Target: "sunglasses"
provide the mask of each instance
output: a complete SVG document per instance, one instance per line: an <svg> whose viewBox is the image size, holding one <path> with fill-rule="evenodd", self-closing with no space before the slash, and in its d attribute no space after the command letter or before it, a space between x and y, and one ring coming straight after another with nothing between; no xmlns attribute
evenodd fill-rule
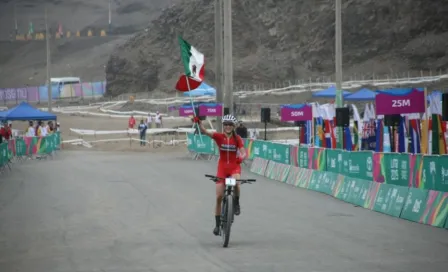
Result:
<svg viewBox="0 0 448 272"><path fill-rule="evenodd" d="M223 123L223 126L234 126L234 124L232 123Z"/></svg>

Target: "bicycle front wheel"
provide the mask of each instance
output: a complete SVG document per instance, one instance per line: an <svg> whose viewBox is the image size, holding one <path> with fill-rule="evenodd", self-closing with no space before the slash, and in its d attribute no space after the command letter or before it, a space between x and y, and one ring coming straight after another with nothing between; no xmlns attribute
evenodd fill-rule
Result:
<svg viewBox="0 0 448 272"><path fill-rule="evenodd" d="M233 197L232 195L228 195L227 197L226 195L225 208L224 219L222 232L223 243L223 247L227 247L229 242L230 238L231 227L233 219L233 212L234 214L233 207Z"/></svg>

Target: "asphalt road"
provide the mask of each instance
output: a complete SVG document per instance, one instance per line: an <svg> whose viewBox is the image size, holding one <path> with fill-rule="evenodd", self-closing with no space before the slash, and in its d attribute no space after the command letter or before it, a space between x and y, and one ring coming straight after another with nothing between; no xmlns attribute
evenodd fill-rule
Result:
<svg viewBox="0 0 448 272"><path fill-rule="evenodd" d="M97 152L63 151L55 160L26 162L14 166L14 173L0 175L0 271L39 272L81 272L186 271L203 272L226 271L232 272L297 271L359 272L432 271L443 272L448 268L448 231L406 221L353 206L321 194L296 188L259 177L256 184L244 185L241 200L242 212L234 224L229 248L221 248L221 238L212 236L214 192L214 184L202 176L206 173L214 174L215 162L190 161L182 154L115 153Z"/></svg>

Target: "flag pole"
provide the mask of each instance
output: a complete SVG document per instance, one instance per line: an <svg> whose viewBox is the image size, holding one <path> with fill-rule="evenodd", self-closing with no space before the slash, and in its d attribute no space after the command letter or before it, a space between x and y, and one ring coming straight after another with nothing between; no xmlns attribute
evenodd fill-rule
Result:
<svg viewBox="0 0 448 272"><path fill-rule="evenodd" d="M186 81L189 94L191 104L193 112L193 115L195 119L196 115L193 99L191 95L191 91L188 79L188 78L187 74L185 77ZM203 144L201 131L200 130L199 124L195 124L197 125L197 127L199 134L201 142L201 144ZM193 125L194 127L194 124Z"/></svg>

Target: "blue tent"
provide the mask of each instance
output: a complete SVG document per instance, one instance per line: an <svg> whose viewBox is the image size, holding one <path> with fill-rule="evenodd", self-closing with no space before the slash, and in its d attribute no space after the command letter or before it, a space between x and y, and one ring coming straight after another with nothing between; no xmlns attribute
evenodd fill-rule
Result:
<svg viewBox="0 0 448 272"><path fill-rule="evenodd" d="M191 95L191 96L195 97L196 96L215 96L216 94L216 89L210 86L204 82L202 82L200 86L194 90L193 90L189 92L184 92L184 94L183 95L187 97Z"/></svg>
<svg viewBox="0 0 448 272"><path fill-rule="evenodd" d="M345 97L344 96L344 100L350 100L354 101L354 100L358 101L362 101L375 100L377 93L366 88L364 88L356 92Z"/></svg>
<svg viewBox="0 0 448 272"><path fill-rule="evenodd" d="M312 94L312 97L329 98L334 98L336 95L336 87L332 86L327 89L320 91L317 92ZM344 97L350 94L350 92L343 90L343 95Z"/></svg>
<svg viewBox="0 0 448 272"><path fill-rule="evenodd" d="M0 112L0 120L8 121L21 120L25 121L28 120L56 120L56 115L48 112L42 111L33 107L29 103L23 102L15 107L3 112Z"/></svg>
<svg viewBox="0 0 448 272"><path fill-rule="evenodd" d="M424 91L424 89L422 88L393 88L391 89L377 90L377 93L392 94L397 95L401 95L408 94L408 93L412 92L412 90L416 89L419 91Z"/></svg>

